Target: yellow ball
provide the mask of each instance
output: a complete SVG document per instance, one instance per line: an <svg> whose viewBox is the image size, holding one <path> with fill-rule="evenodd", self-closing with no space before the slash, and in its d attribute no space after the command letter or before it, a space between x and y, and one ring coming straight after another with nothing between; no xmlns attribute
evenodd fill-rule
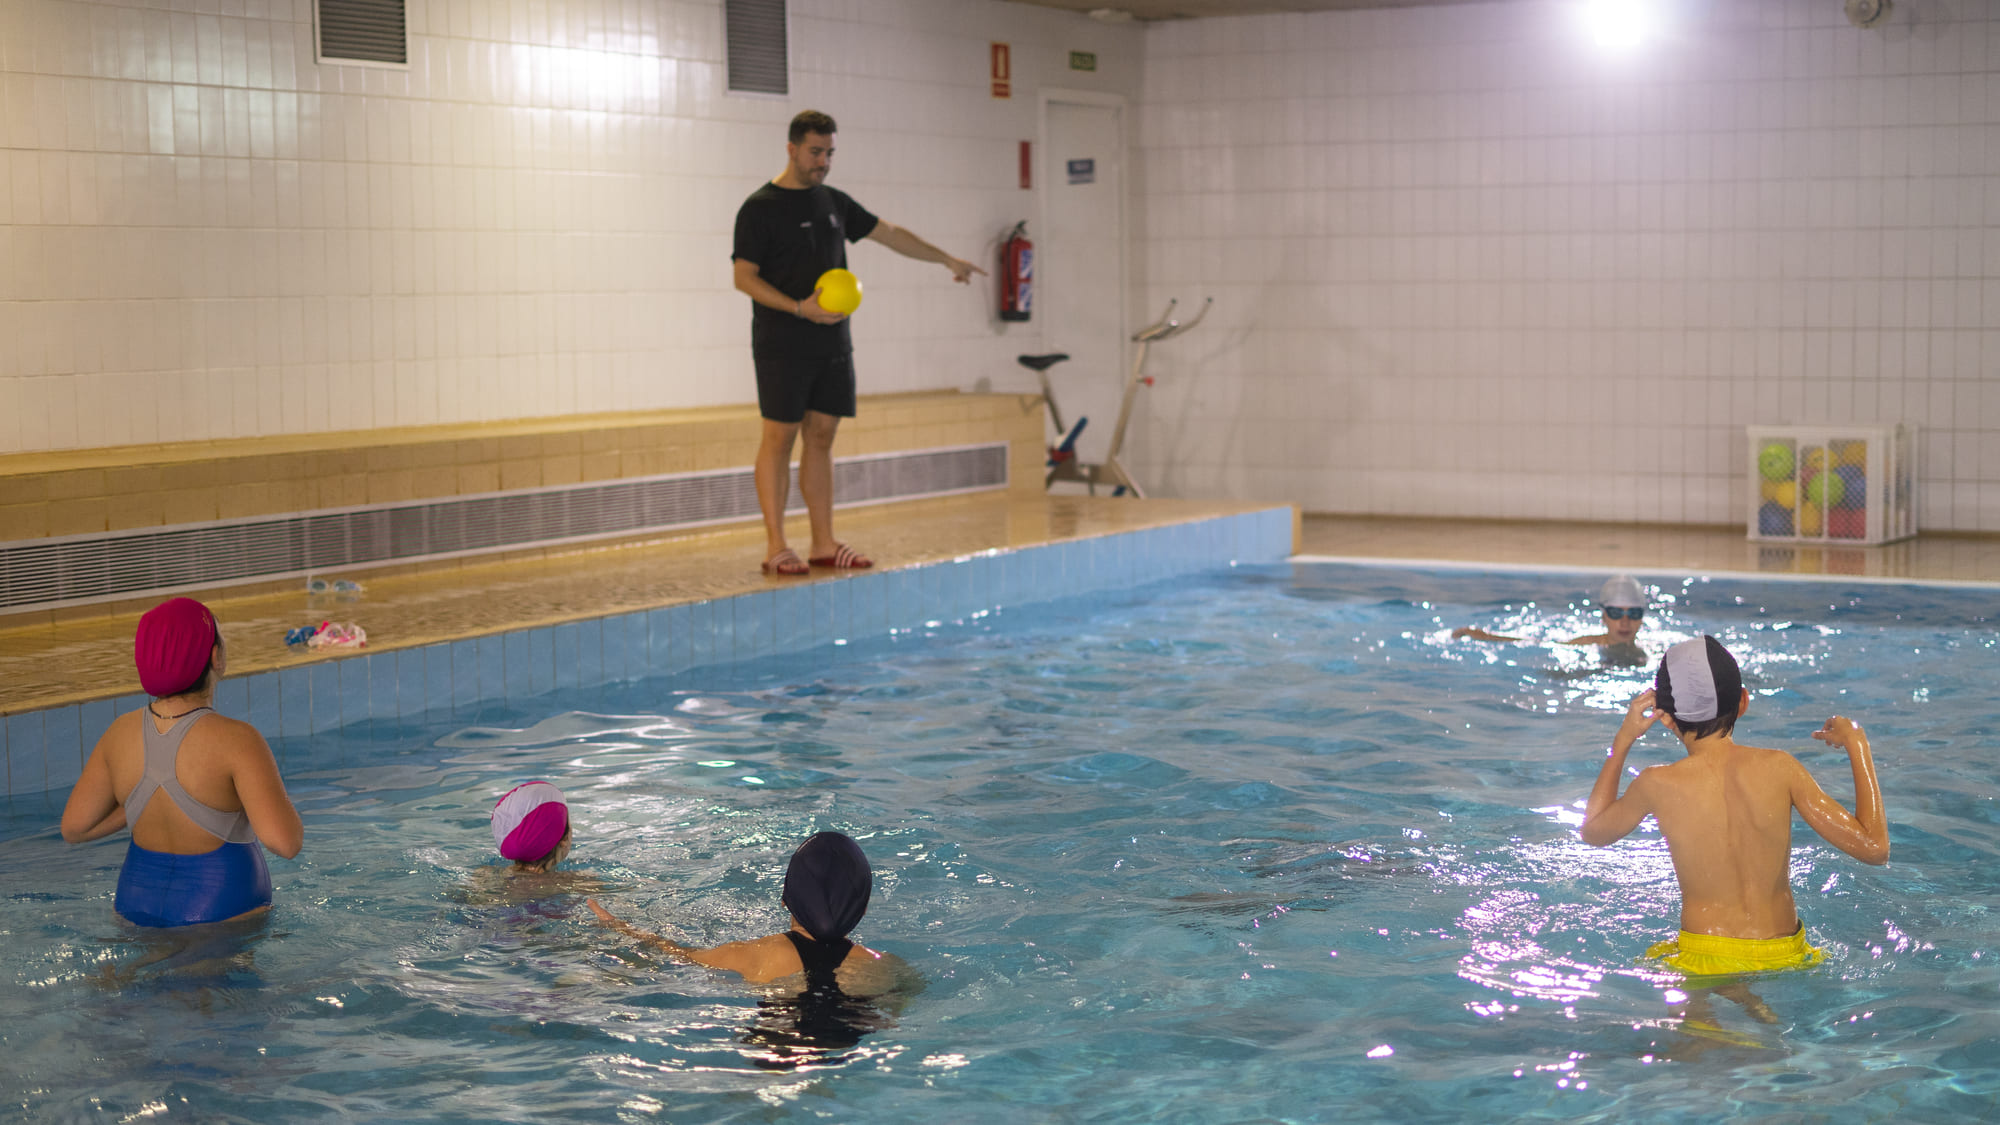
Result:
<svg viewBox="0 0 2000 1125"><path fill-rule="evenodd" d="M1809 502L1799 506L1797 510L1799 534L1805 536L1818 536L1822 534L1822 516L1820 507Z"/></svg>
<svg viewBox="0 0 2000 1125"><path fill-rule="evenodd" d="M1797 484L1793 481L1787 480L1772 484L1770 499L1785 508L1793 508L1797 506Z"/></svg>
<svg viewBox="0 0 2000 1125"><path fill-rule="evenodd" d="M837 268L824 272L816 283L816 296L821 307L829 311L845 315L853 313L861 305L863 298L862 284L852 272L843 268Z"/></svg>
<svg viewBox="0 0 2000 1125"><path fill-rule="evenodd" d="M1844 466L1858 466L1865 467L1867 460L1867 442L1858 440L1846 442L1838 451L1838 464Z"/></svg>

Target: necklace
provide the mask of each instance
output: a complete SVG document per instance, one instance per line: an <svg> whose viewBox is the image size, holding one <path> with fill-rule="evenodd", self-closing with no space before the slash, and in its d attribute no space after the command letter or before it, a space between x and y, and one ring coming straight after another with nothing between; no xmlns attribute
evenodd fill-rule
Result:
<svg viewBox="0 0 2000 1125"><path fill-rule="evenodd" d="M163 721L174 721L200 710L207 709L207 705L198 705L173 715L162 715L154 709L150 702L146 708L154 717Z"/></svg>

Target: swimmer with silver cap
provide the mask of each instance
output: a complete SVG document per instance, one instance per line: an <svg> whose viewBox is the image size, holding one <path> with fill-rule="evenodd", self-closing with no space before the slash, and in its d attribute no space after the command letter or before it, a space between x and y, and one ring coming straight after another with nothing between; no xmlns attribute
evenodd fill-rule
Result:
<svg viewBox="0 0 2000 1125"><path fill-rule="evenodd" d="M1867 864L1886 864L1891 850L1886 818L1869 744L1859 723L1834 715L1812 737L1847 752L1857 797L1853 813L1824 791L1801 763L1786 752L1737 744L1732 731L1751 701L1734 657L1713 637L1703 636L1671 647L1659 665L1654 687L1632 699L1588 799L1580 837L1591 846L1608 846L1629 834L1651 815L1668 845L1683 899L1679 937L1650 948L1646 954L1690 975L1722 975L1811 966L1825 955L1807 943L1789 882L1792 811L1831 845ZM1678 737L1686 757L1641 770L1620 795L1627 756L1636 740L1657 724Z"/></svg>
<svg viewBox="0 0 2000 1125"><path fill-rule="evenodd" d="M1596 596L1604 629L1601 633L1577 637L1555 643L1578 646L1599 646L1610 656L1620 657L1625 662L1642 662L1648 658L1635 642L1646 612L1648 600L1645 590L1638 581L1629 575L1619 574L1606 580ZM1453 629L1452 638L1506 643L1520 641L1522 637L1495 634L1479 627L1465 626Z"/></svg>

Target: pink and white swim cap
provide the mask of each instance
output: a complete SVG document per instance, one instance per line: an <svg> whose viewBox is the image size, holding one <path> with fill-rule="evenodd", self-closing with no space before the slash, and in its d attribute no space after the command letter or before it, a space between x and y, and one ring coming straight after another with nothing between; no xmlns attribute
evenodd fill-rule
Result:
<svg viewBox="0 0 2000 1125"><path fill-rule="evenodd" d="M491 821L496 845L503 858L523 863L533 863L546 857L561 841L569 826L566 805L561 792L552 784L538 780L521 784L502 795L493 809Z"/></svg>

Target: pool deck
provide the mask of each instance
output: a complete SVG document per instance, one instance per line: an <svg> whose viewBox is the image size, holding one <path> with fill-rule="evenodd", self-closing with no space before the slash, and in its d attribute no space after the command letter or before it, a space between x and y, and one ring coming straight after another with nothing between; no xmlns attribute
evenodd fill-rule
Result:
<svg viewBox="0 0 2000 1125"><path fill-rule="evenodd" d="M360 622L374 650L404 648L838 579L823 570L803 579L773 579L760 574L761 530L741 526L497 559L473 558L408 572L351 574L366 586L359 599L267 589L210 598L223 622L234 676L281 669L338 655L285 647L282 638L294 626L325 620ZM1929 536L1877 547L1816 547L1750 542L1738 527L1544 523L1318 515L1304 517L1297 545L1303 557L1433 561L1511 566L1760 575L1819 574L2000 584L2000 536ZM851 510L840 515L842 533L889 569L1163 526L1265 507L1237 502L1054 496L1028 501L974 495ZM131 612L0 628L0 716L132 692L129 645Z"/></svg>

